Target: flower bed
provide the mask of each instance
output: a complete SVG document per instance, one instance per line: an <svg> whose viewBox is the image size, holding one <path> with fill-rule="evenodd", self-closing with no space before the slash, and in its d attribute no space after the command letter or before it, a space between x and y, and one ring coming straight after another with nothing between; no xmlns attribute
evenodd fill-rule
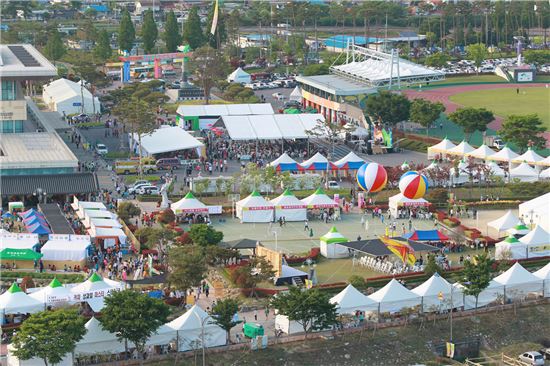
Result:
<svg viewBox="0 0 550 366"><path fill-rule="evenodd" d="M296 256L289 256L283 255L288 264L297 264L302 263L309 259L315 260L320 254L320 249L319 247L315 247L313 248L312 248L307 256L300 257Z"/></svg>

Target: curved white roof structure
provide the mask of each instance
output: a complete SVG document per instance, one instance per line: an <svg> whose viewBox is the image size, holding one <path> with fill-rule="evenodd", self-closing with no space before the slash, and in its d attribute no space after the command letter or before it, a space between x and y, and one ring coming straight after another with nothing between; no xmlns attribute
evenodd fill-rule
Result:
<svg viewBox="0 0 550 366"><path fill-rule="evenodd" d="M508 210L507 213L498 219L488 222L487 225L488 226L500 232L501 231L505 231L514 227L520 222L519 218L515 215L513 214L512 210Z"/></svg>
<svg viewBox="0 0 550 366"><path fill-rule="evenodd" d="M446 153L450 150L456 147L456 145L450 140L446 137L445 138L435 145L428 147L428 157L429 159L434 158L435 154L442 153Z"/></svg>
<svg viewBox="0 0 550 366"><path fill-rule="evenodd" d="M260 195L257 191L253 191L249 196L241 200L236 203L236 216L241 219L241 222L272 222L274 208L273 204L268 201Z"/></svg>
<svg viewBox="0 0 550 366"><path fill-rule="evenodd" d="M21 288L14 282L9 289L0 296L0 313L3 314L32 313L38 312L44 310L45 310L43 302L37 300L31 297L21 290Z"/></svg>
<svg viewBox="0 0 550 366"><path fill-rule="evenodd" d="M299 86L296 86L289 96L289 100L301 102L302 100L302 95L301 90Z"/></svg>
<svg viewBox="0 0 550 366"><path fill-rule="evenodd" d="M544 159L543 157L538 154L533 150L530 147L525 153L512 160L515 162L526 162L530 164L536 164L543 161Z"/></svg>
<svg viewBox="0 0 550 366"><path fill-rule="evenodd" d="M42 288L38 291L31 293L29 296L39 301L48 305L65 304L72 301L73 296L69 288L64 287L55 277L48 286Z"/></svg>
<svg viewBox="0 0 550 366"><path fill-rule="evenodd" d="M496 163L493 161L491 161L485 165L489 168L494 176L503 177L505 176L505 171Z"/></svg>
<svg viewBox="0 0 550 366"><path fill-rule="evenodd" d="M208 207L203 203L196 198L192 193L193 192L188 192L182 199L176 202L171 204L170 207L176 214L183 213L208 213Z"/></svg>
<svg viewBox="0 0 550 366"><path fill-rule="evenodd" d="M519 165L519 166L515 168L510 170L510 178L512 179L516 178L522 180L520 181L530 182L537 181L538 179L538 174L535 169L531 167L528 163L524 162Z"/></svg>
<svg viewBox="0 0 550 366"><path fill-rule="evenodd" d="M533 282L538 283L542 280L536 276L528 271L517 261L514 265L505 272L498 276L493 279L496 283L507 286L514 285L525 285Z"/></svg>
<svg viewBox="0 0 550 366"><path fill-rule="evenodd" d="M545 158L541 161L540 162L541 166L542 165L550 166L550 154L549 156Z"/></svg>
<svg viewBox="0 0 550 366"><path fill-rule="evenodd" d="M519 239L519 241L525 244L530 245L537 245L550 244L550 233L544 230L541 226L537 225L534 229Z"/></svg>
<svg viewBox="0 0 550 366"><path fill-rule="evenodd" d="M451 149L447 151L448 154L455 155L459 155L463 156L474 151L474 149L468 142L464 141L463 140L460 144Z"/></svg>
<svg viewBox="0 0 550 366"><path fill-rule="evenodd" d="M227 81L229 82L240 83L250 83L251 79L251 78L250 74L246 72L240 67L239 67L234 71L227 77Z"/></svg>
<svg viewBox="0 0 550 366"><path fill-rule="evenodd" d="M180 105L177 109L177 114L187 117L196 116L218 116L241 115L272 115L275 113L271 104L269 103L259 103L255 104L220 104L198 105Z"/></svg>
<svg viewBox="0 0 550 366"><path fill-rule="evenodd" d="M481 159L485 159L494 154L496 153L486 145L482 143L482 145L470 153L465 154L468 156L471 156L475 158Z"/></svg>
<svg viewBox="0 0 550 366"><path fill-rule="evenodd" d="M378 304L367 296L363 294L350 284L346 288L336 295L331 298L329 302L337 305L337 310L338 314L354 314L356 310L365 311L376 311Z"/></svg>
<svg viewBox="0 0 550 366"><path fill-rule="evenodd" d="M65 113L67 115L82 112L82 105L84 109L84 113L91 114L95 111L95 113L99 113L101 109L101 105L97 96L94 97L91 92L80 84L63 78L59 79L44 85L42 95L45 104L61 114Z"/></svg>
<svg viewBox="0 0 550 366"><path fill-rule="evenodd" d="M421 297L406 288L393 278L388 284L369 296L370 299L380 304L379 305L380 312L397 312L404 308L418 306L421 301Z"/></svg>
<svg viewBox="0 0 550 366"><path fill-rule="evenodd" d="M103 329L100 322L93 316L85 325L86 333L82 339L76 343L75 352L74 350L75 355L113 354L125 352L125 345L117 339L116 335ZM131 347L130 343L128 346Z"/></svg>
<svg viewBox="0 0 550 366"><path fill-rule="evenodd" d="M307 219L307 214L306 205L303 203L287 189L280 195L269 202L274 205L275 209L275 220L279 219L280 217L284 217L286 221L303 221Z"/></svg>
<svg viewBox="0 0 550 366"><path fill-rule="evenodd" d="M413 293L419 296L423 297L422 305L425 311L431 308L438 307L449 308L451 303L451 292L453 292L452 299L453 307L457 307L462 306L462 297L460 292L456 289L446 280L437 273L436 273L423 283L412 290ZM439 300L439 294L443 295L443 300Z"/></svg>
<svg viewBox="0 0 550 366"><path fill-rule="evenodd" d="M548 168L547 168L540 172L539 177L540 178L546 179L550 179L550 167Z"/></svg>
<svg viewBox="0 0 550 366"><path fill-rule="evenodd" d="M150 155L196 148L204 146L203 144L186 131L179 127L166 126L162 126L149 134L142 134L141 139L141 143L145 154ZM137 148L138 140L137 134L134 134L134 138L135 148Z"/></svg>
<svg viewBox="0 0 550 366"><path fill-rule="evenodd" d="M308 209L331 208L335 208L339 206L334 200L327 196L323 190L319 188L311 195L301 200L302 203L306 205Z"/></svg>
<svg viewBox="0 0 550 366"><path fill-rule="evenodd" d="M490 156L488 159L490 160L494 160L508 162L512 161L519 156L519 155L509 148L509 147L505 146L503 149Z"/></svg>

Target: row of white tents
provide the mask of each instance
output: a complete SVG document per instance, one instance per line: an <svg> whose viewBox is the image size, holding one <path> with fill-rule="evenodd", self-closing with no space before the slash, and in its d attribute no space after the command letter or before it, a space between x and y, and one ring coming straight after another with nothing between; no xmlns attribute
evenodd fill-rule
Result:
<svg viewBox="0 0 550 366"><path fill-rule="evenodd" d="M545 158L536 153L535 151L530 148L522 155L516 153L508 147L506 146L501 150L496 152L484 144L476 149L465 141L462 141L459 145L455 145L453 142L446 138L437 144L428 148L428 158L432 159L438 155L442 155L466 157L472 157L477 159L498 161L519 164L525 162L531 165L550 166L550 156Z"/></svg>
<svg viewBox="0 0 550 366"><path fill-rule="evenodd" d="M271 222L280 218L284 217L286 221L303 221L307 219L307 209L335 209L339 207L338 203L328 196L323 190L319 188L312 195L300 200L287 189L279 196L269 201L260 195L257 191L253 191L249 196L241 200L236 203L236 215L243 223L248 222Z"/></svg>
<svg viewBox="0 0 550 366"><path fill-rule="evenodd" d="M531 295L536 296L550 297L550 263L534 273L528 272L520 263L515 263L510 269L491 280L489 285L477 298L464 294L464 287L458 283L452 284L436 273L422 284L410 290L394 279L382 288L368 296L363 294L350 284L342 291L330 299L330 302L337 305L338 314L354 314L358 311L380 315L384 313L399 313L405 309L416 308L420 312L434 312L456 308L473 309L477 307L483 307L495 302L511 300L521 300ZM276 328L288 333L301 331L293 322L289 322L287 317L277 314L276 321Z"/></svg>
<svg viewBox="0 0 550 366"><path fill-rule="evenodd" d="M102 239L105 248L119 244L122 246L126 245L127 236L122 229L122 225L118 219L118 215L108 210L106 206L102 202L84 201L80 201L75 197L71 206L76 213L81 222L87 230L92 239Z"/></svg>
<svg viewBox="0 0 550 366"><path fill-rule="evenodd" d="M170 322L159 327L156 333L146 342L146 346L152 346L167 345L171 343L175 343L178 351L182 352L202 348L202 341L206 348L226 345L226 332L213 322L212 318L202 309L198 305L194 305L187 312ZM98 319L92 318L85 324L86 332L83 338L77 342L73 355L67 354L59 365L73 365L73 357L78 358L91 356L119 354L125 352L125 345L112 333L104 329ZM19 365L19 361L12 353L11 345L8 349L8 365ZM24 365L35 365L34 360L24 361ZM134 348L133 344L128 344L129 349Z"/></svg>

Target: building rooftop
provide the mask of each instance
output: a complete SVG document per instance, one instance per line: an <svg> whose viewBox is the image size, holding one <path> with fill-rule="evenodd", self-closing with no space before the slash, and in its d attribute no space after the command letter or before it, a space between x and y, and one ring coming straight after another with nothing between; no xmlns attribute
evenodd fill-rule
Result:
<svg viewBox="0 0 550 366"><path fill-rule="evenodd" d="M0 167L4 169L62 168L76 168L78 165L78 159L56 133L42 133L32 132L30 133L1 134L0 143Z"/></svg>
<svg viewBox="0 0 550 366"><path fill-rule="evenodd" d="M11 45L0 45L0 78L14 78L26 80L37 79L48 79L57 76L57 69L50 61L31 45L27 44L15 44Z"/></svg>
<svg viewBox="0 0 550 366"><path fill-rule="evenodd" d="M296 77L296 81L300 83L305 84L324 91L330 94L335 95L348 96L362 94L369 94L377 92L377 89L363 82L359 82L337 75L330 74L326 75L306 76L300 76Z"/></svg>

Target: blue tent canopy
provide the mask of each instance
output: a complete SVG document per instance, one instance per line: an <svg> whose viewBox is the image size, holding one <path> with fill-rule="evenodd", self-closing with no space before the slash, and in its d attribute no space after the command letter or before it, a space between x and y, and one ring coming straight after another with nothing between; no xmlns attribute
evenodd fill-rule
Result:
<svg viewBox="0 0 550 366"><path fill-rule="evenodd" d="M14 215L9 212L7 212L5 213L1 216L3 219L12 218L13 216Z"/></svg>
<svg viewBox="0 0 550 366"><path fill-rule="evenodd" d="M446 235L442 234L439 230L417 230L403 235L403 237L410 240L419 241L445 241L449 239Z"/></svg>
<svg viewBox="0 0 550 366"><path fill-rule="evenodd" d="M39 213L38 211L32 208L19 214L23 219L25 219L31 216L34 216Z"/></svg>
<svg viewBox="0 0 550 366"><path fill-rule="evenodd" d="M42 235L51 233L50 229L46 226L40 223L35 223L27 227L27 230L31 233Z"/></svg>

